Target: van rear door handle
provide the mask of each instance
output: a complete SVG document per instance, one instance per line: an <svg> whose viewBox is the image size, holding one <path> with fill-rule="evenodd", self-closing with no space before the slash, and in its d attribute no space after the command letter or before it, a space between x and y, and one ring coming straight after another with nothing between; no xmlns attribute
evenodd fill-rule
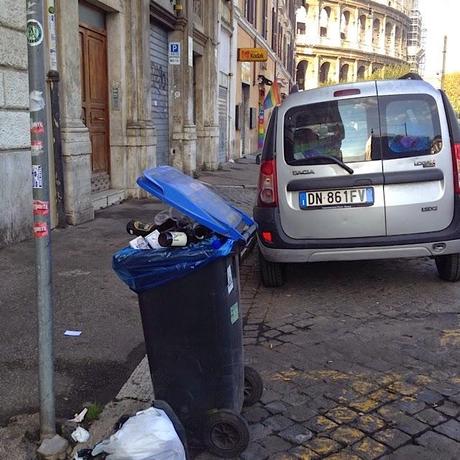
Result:
<svg viewBox="0 0 460 460"><path fill-rule="evenodd" d="M397 171L389 172L385 173L385 184L397 184L414 183L421 182L440 181L444 179L444 174L441 169L435 168L437 169L419 169L404 171Z"/></svg>
<svg viewBox="0 0 460 460"><path fill-rule="evenodd" d="M379 185L379 184L372 182L374 181L370 178L362 178L364 179L359 179L354 181L353 185L356 186L362 186L375 185Z"/></svg>

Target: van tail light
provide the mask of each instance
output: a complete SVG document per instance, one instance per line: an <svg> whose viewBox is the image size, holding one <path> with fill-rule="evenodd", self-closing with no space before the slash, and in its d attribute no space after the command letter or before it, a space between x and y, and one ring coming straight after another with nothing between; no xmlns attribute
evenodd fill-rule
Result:
<svg viewBox="0 0 460 460"><path fill-rule="evenodd" d="M261 234L263 241L267 243L273 243L273 236L271 232L269 231L263 231Z"/></svg>
<svg viewBox="0 0 460 460"><path fill-rule="evenodd" d="M275 159L267 160L261 162L260 171L258 189L258 198L257 202L258 206L263 207L276 207L278 204L277 193L276 170Z"/></svg>
<svg viewBox="0 0 460 460"><path fill-rule="evenodd" d="M454 181L454 190L456 194L460 194L460 143L457 143L452 145L452 157L453 161Z"/></svg>

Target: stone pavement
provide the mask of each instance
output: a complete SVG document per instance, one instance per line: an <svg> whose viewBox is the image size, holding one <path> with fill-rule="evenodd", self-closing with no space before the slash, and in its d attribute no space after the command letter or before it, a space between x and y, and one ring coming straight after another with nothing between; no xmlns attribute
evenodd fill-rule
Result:
<svg viewBox="0 0 460 460"><path fill-rule="evenodd" d="M245 311L244 339L247 362L260 371L264 379L265 391L262 402L243 411L250 425L252 444L240 458L249 460L276 459L360 459L425 460L438 458L443 460L460 458L460 352L459 305L457 300L447 301L448 293L459 289L434 278L435 289L445 294L435 302L430 301L431 286L426 286L428 301L417 302L417 295L398 303L395 292L410 288L395 279L399 269L434 270L426 261L366 262L361 269L355 264L345 263L336 268L324 264L299 270L290 267L287 286L282 289L268 289L260 286L255 253L242 266L242 300ZM373 266L379 271L390 270L391 265L396 265L395 273L386 275L396 285L372 298L372 293L363 282ZM336 285L319 292L323 276L338 280ZM358 277L354 283L348 271L353 270ZM199 460L213 458L208 455L200 455Z"/></svg>

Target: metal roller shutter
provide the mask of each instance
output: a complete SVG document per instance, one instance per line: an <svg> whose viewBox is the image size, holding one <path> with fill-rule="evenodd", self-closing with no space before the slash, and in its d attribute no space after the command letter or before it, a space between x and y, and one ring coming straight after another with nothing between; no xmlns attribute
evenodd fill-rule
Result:
<svg viewBox="0 0 460 460"><path fill-rule="evenodd" d="M219 96L218 100L219 108L219 142L218 163L224 163L228 160L227 156L228 146L228 91L226 87L219 86Z"/></svg>
<svg viewBox="0 0 460 460"><path fill-rule="evenodd" d="M152 93L152 120L156 129L157 143L156 153L157 161L157 165L168 164L169 156L169 112L168 89L168 32L152 22L150 30L150 54L152 73L151 71L152 79L151 83Z"/></svg>

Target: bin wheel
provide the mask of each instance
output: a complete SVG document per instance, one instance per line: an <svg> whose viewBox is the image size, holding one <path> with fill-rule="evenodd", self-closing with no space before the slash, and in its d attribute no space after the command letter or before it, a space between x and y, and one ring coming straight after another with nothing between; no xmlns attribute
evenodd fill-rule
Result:
<svg viewBox="0 0 460 460"><path fill-rule="evenodd" d="M247 447L249 443L249 429L247 423L242 416L230 410L222 409L210 414L208 418L204 433L204 443L209 452L223 458L233 458L239 456Z"/></svg>
<svg viewBox="0 0 460 460"><path fill-rule="evenodd" d="M263 392L263 383L262 379L260 375L254 368L248 366L244 366L244 406L251 406L260 400Z"/></svg>

